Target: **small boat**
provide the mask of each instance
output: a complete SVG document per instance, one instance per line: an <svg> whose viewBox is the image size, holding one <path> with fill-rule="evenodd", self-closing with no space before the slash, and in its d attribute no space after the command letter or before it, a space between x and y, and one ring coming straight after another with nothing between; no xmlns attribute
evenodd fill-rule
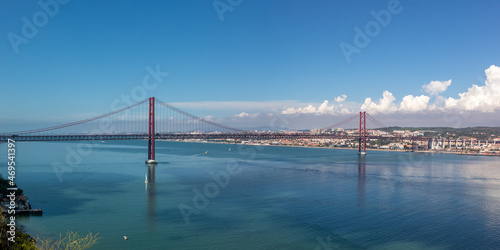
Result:
<svg viewBox="0 0 500 250"><path fill-rule="evenodd" d="M208 154L208 151L206 151L205 154Z"/></svg>
<svg viewBox="0 0 500 250"><path fill-rule="evenodd" d="M127 236L123 236L124 239L127 240L128 240L128 237Z"/></svg>
<svg viewBox="0 0 500 250"><path fill-rule="evenodd" d="M231 149L230 147L228 151L231 151Z"/></svg>

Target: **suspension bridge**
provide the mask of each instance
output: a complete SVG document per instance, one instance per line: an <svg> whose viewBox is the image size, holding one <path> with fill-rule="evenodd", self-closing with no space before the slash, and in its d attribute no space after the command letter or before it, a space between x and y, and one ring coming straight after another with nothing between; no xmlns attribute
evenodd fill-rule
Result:
<svg viewBox="0 0 500 250"><path fill-rule="evenodd" d="M104 141L109 140L148 140L148 163L155 163L155 140L175 140L198 139L214 140L221 139L256 140L273 139L301 139L336 138L335 134L317 134L293 132L253 132L230 127L193 115L173 106L154 97L151 97L140 102L109 113L87 119L65 124L37 129L0 133L0 142L4 142L10 139L17 141L75 141L98 140ZM387 127L365 112L360 112L359 115L355 114L342 121L327 127L323 129L337 128L359 117L359 135L343 136L345 139L359 139L359 154L364 155L366 151L366 139L371 138L377 138L377 136L369 136L366 131L366 120L370 121L380 128Z"/></svg>

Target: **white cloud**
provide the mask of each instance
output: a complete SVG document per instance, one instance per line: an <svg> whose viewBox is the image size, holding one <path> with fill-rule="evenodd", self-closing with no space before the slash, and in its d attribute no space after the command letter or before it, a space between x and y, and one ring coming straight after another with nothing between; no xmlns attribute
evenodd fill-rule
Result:
<svg viewBox="0 0 500 250"><path fill-rule="evenodd" d="M451 79L447 81L431 81L429 84L421 86L423 87L424 92L428 93L432 95L437 95L444 92L451 84Z"/></svg>
<svg viewBox="0 0 500 250"><path fill-rule="evenodd" d="M450 109L466 111L476 111L491 112L500 109L500 67L493 65L485 70L486 78L485 85L483 86L472 85L466 92L459 94L460 98L457 99L449 97L445 102L445 108Z"/></svg>
<svg viewBox="0 0 500 250"><path fill-rule="evenodd" d="M329 106L329 104L328 100L324 100L324 102L318 107L317 112L317 113L322 114L326 114L334 111L335 105L333 105Z"/></svg>
<svg viewBox="0 0 500 250"><path fill-rule="evenodd" d="M245 112L241 112L241 113L236 115L233 117L234 119L245 118L257 118L261 116L263 114L259 113L254 113L250 114Z"/></svg>
<svg viewBox="0 0 500 250"><path fill-rule="evenodd" d="M325 100L320 103L308 103L290 100L279 101L247 102L234 101L230 102L212 102L178 103L173 105L183 108L195 108L214 112L218 110L227 112L232 110L227 118L232 121L248 124L258 121L270 123L269 119L275 119L275 115L281 115L301 124L316 124L322 120L324 115L333 115L341 117L348 114L352 114L362 110L374 115L388 118L393 117L408 117L412 115L419 115L419 117L444 117L444 113L475 111L479 114L489 115L485 112L500 110L500 67L493 65L485 70L486 80L484 86L473 85L466 91L459 94L458 98L446 97L442 95L451 84L453 80L441 81L432 81L428 84L422 86L422 90L428 94L419 95L407 94L401 99L397 99L389 90L385 90L380 99L365 98L364 103L349 102L346 95L340 95L331 100ZM477 122L487 123L485 119ZM441 118L446 122L446 118Z"/></svg>
<svg viewBox="0 0 500 250"><path fill-rule="evenodd" d="M393 102L397 99L393 96L394 95L387 90L383 92L383 98L379 99L379 101L374 103L370 97L366 98L364 103L361 107L361 110L363 110L370 113L388 113L396 111L397 109L396 105Z"/></svg>
<svg viewBox="0 0 500 250"><path fill-rule="evenodd" d="M423 95L419 96L407 95L402 100L399 110L403 112L418 112L423 111L427 109L430 98L430 97Z"/></svg>
<svg viewBox="0 0 500 250"><path fill-rule="evenodd" d="M281 112L283 114L309 114L316 113L317 109L312 105L308 105L308 106L300 108L292 108L294 107L288 108L286 109Z"/></svg>
<svg viewBox="0 0 500 250"><path fill-rule="evenodd" d="M240 114L234 115L241 118L251 116L249 114L245 112L241 112Z"/></svg>
<svg viewBox="0 0 500 250"><path fill-rule="evenodd" d="M341 103L345 101L347 97L347 96L343 94L344 95L339 96L334 99L335 101L336 102L340 104Z"/></svg>
<svg viewBox="0 0 500 250"><path fill-rule="evenodd" d="M350 112L348 109L344 108L342 102L346 101L347 95L337 96L334 100L338 104L330 104L329 100L325 100L320 104L310 104L304 107L298 107L296 108L292 107L284 109L281 113L290 115L293 114L314 114L318 115L333 114L349 114Z"/></svg>
<svg viewBox="0 0 500 250"><path fill-rule="evenodd" d="M429 104L428 109L428 110L433 111L444 111L444 107L446 99L445 97L438 95L437 95L434 100L432 104Z"/></svg>

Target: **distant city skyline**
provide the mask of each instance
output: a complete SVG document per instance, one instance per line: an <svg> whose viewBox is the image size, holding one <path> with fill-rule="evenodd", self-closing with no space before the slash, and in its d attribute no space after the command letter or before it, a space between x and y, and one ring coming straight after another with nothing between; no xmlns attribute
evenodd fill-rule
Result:
<svg viewBox="0 0 500 250"><path fill-rule="evenodd" d="M409 126L500 126L500 50L500 34L494 31L500 24L498 17L499 1L470 2L466 1L443 2L402 0L364 1L253 1L182 1L114 2L108 1L42 0L38 2L0 2L0 32L3 36L0 48L3 56L0 65L3 96L0 100L0 132L70 122L109 112L117 108L153 96L196 115L232 126L248 128L269 126L278 121L289 129L308 129L321 128L342 120L361 110L368 112L386 125Z"/></svg>

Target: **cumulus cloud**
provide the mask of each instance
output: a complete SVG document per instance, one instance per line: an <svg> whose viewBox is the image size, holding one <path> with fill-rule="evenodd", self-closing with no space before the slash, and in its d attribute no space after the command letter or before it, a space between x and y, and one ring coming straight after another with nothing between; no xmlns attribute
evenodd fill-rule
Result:
<svg viewBox="0 0 500 250"><path fill-rule="evenodd" d="M422 86L423 90L431 96L424 95L416 96L410 95L404 96L399 105L399 109L395 103L396 99L388 90L384 91L382 98L375 102L370 98L366 98L364 103L360 109L372 113L381 113L386 114L398 112L407 113L415 113L425 111L435 112L462 111L492 112L500 109L500 67L493 65L485 70L486 80L484 86L473 85L465 92L459 94L459 98L446 98L440 95L451 85L452 80L444 81L432 81L428 84ZM433 102L430 100L434 95Z"/></svg>
<svg viewBox="0 0 500 250"><path fill-rule="evenodd" d="M433 111L444 111L444 109L446 98L442 96L438 95L434 98L434 101L428 105L428 110Z"/></svg>
<svg viewBox="0 0 500 250"><path fill-rule="evenodd" d="M372 115L376 114L387 119L394 117L428 117L421 120L424 124L426 119L435 119L431 117L440 117L445 123L447 118L442 114L457 113L473 113L482 116L490 116L486 112L500 111L500 67L493 65L485 70L486 80L484 85L473 85L457 97L448 97L443 94L451 84L452 80L442 81L432 81L422 86L422 90L426 93L421 95L407 94L401 99L394 96L389 90L385 90L380 99L366 98L363 103L346 102L347 95L339 95L332 100L325 100L320 103L305 103L297 101L242 102L208 102L183 104L207 108L217 108L238 111L231 114L230 120L235 122L250 123L258 120L269 122L277 117L274 115L290 115L285 118L301 124L319 124L324 115L332 115L339 116L352 114L359 111L366 111ZM477 120L473 122L488 124L494 119L488 118L490 120ZM278 110L278 113L268 113L272 110Z"/></svg>
<svg viewBox="0 0 500 250"><path fill-rule="evenodd" d="M486 78L485 85L483 86L472 85L466 92L459 94L460 98L457 99L450 97L445 101L445 108L450 109L455 109L469 111L480 111L491 112L500 109L500 67L492 65L487 69L485 70Z"/></svg>
<svg viewBox="0 0 500 250"><path fill-rule="evenodd" d="M284 114L311 114L316 113L317 109L312 105L308 105L308 106L300 108L292 108L294 107L287 108L280 113Z"/></svg>
<svg viewBox="0 0 500 250"><path fill-rule="evenodd" d="M393 112L397 110L397 108L394 102L397 99L393 96L394 95L387 90L383 92L383 97L379 99L379 101L374 103L370 97L366 98L364 103L361 107L361 110L364 110L371 113L388 113Z"/></svg>
<svg viewBox="0 0 500 250"><path fill-rule="evenodd" d="M328 100L326 100L318 107L317 112L317 113L322 114L326 114L334 111L335 105L329 105L329 104Z"/></svg>
<svg viewBox="0 0 500 250"><path fill-rule="evenodd" d="M339 96L334 99L335 101L336 102L340 104L341 103L345 101L347 97L347 96L343 94L344 95Z"/></svg>
<svg viewBox="0 0 500 250"><path fill-rule="evenodd" d="M407 95L402 100L399 110L403 112L418 112L423 111L427 109L430 98L430 97L423 95L419 96Z"/></svg>
<svg viewBox="0 0 500 250"><path fill-rule="evenodd" d="M444 92L451 84L451 79L447 81L431 81L429 84L421 86L423 87L424 92L428 93L432 95L437 95Z"/></svg>
<svg viewBox="0 0 500 250"><path fill-rule="evenodd" d="M289 115L294 114L314 114L318 115L333 114L347 114L351 112L344 108L342 102L346 101L347 95L341 95L334 99L337 104L330 104L329 100L324 100L321 104L317 106L310 104L304 107L297 107L299 108L290 107L285 109L280 113Z"/></svg>
<svg viewBox="0 0 500 250"><path fill-rule="evenodd" d="M255 113L251 114L244 112L242 112L236 115L235 116L235 117L244 118L250 117L251 118L255 118L260 116L262 114L260 113Z"/></svg>
<svg viewBox="0 0 500 250"><path fill-rule="evenodd" d="M241 112L240 114L234 115L241 118L245 117L248 117L249 115L249 114L245 112Z"/></svg>

